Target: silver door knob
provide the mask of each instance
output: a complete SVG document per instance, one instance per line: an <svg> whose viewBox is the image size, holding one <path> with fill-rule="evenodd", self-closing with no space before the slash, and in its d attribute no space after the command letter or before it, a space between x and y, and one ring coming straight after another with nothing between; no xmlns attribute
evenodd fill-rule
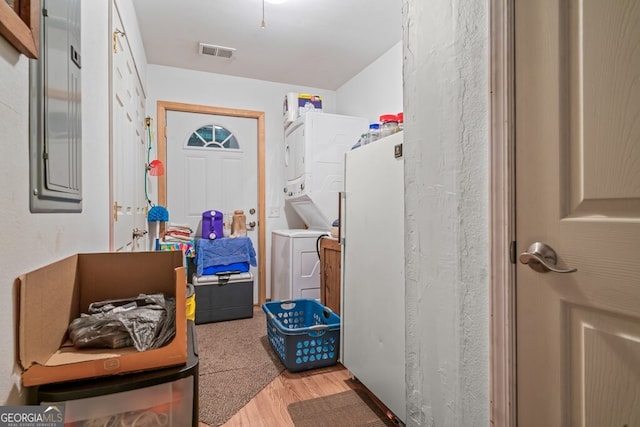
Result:
<svg viewBox="0 0 640 427"><path fill-rule="evenodd" d="M519 261L523 264L529 265L529 267L538 272L545 272L552 271L558 273L569 273L576 272L578 268L560 269L556 267L557 259L556 252L551 247L544 243L540 242L534 242L529 247L527 251L520 254Z"/></svg>

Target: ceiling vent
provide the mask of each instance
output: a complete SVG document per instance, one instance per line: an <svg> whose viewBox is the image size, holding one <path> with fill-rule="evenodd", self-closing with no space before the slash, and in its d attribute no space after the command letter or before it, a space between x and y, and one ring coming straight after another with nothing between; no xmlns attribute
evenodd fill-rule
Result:
<svg viewBox="0 0 640 427"><path fill-rule="evenodd" d="M235 48L226 47L203 43L199 43L199 53L202 55L208 55L213 56L230 59L233 55Z"/></svg>

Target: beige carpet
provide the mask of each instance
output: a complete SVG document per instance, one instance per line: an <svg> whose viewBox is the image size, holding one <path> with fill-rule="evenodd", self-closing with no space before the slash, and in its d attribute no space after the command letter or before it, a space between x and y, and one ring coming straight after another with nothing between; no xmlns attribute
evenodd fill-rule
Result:
<svg viewBox="0 0 640 427"><path fill-rule="evenodd" d="M322 397L293 403L287 406L295 427L375 427L396 426L375 404L363 390L356 389Z"/></svg>
<svg viewBox="0 0 640 427"><path fill-rule="evenodd" d="M196 325L199 356L199 420L211 426L218 426L226 422L261 390L278 376L284 369L276 354L271 350L266 334L266 317L261 308L256 307L252 318Z"/></svg>

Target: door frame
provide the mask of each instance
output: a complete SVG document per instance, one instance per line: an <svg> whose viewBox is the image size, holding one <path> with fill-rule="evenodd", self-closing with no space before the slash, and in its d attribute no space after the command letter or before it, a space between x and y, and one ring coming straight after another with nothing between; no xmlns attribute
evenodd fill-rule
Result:
<svg viewBox="0 0 640 427"><path fill-rule="evenodd" d="M258 274L259 278L258 297L258 304L262 305L266 300L266 230L265 183L265 113L261 111L246 110L164 101L157 101L157 134L158 158L167 168L166 155L167 151L166 124L166 117L167 111L186 112L255 119L257 120L257 129L258 207ZM167 206L167 186L166 173L158 177L158 205Z"/></svg>
<svg viewBox="0 0 640 427"><path fill-rule="evenodd" d="M516 340L516 276L515 272L516 248L515 224L516 220L515 203L515 80L514 67L515 63L514 40L515 35L514 0L490 0L489 7L490 29L489 35L490 107L490 166L490 225L490 329L490 422L492 426L516 427L517 423Z"/></svg>

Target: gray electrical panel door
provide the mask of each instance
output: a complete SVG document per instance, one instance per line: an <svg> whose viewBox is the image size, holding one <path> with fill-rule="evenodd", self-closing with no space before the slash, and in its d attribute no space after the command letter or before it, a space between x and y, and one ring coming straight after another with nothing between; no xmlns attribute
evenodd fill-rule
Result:
<svg viewBox="0 0 640 427"><path fill-rule="evenodd" d="M30 68L32 91L31 100L30 164L31 190L31 212L80 212L82 208L81 173L81 105L81 0L43 0L40 40L40 56L38 60L31 60Z"/></svg>

